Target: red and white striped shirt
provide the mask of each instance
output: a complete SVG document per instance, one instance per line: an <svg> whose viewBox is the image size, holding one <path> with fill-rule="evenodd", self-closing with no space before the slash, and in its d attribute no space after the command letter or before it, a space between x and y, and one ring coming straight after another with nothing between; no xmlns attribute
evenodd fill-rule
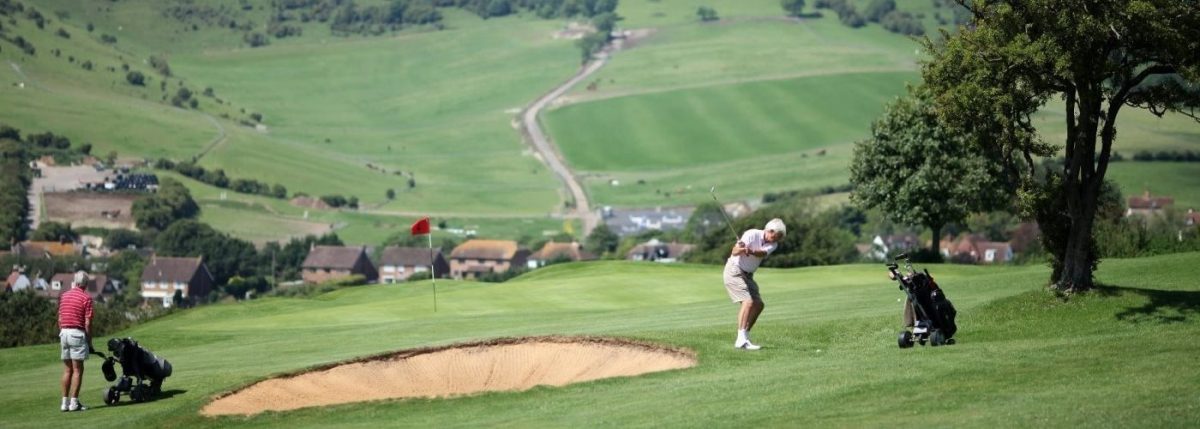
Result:
<svg viewBox="0 0 1200 429"><path fill-rule="evenodd" d="M62 294L59 299L59 325L60 329L74 328L90 332L90 326L93 316L93 305L91 297L82 288L72 287L70 290Z"/></svg>

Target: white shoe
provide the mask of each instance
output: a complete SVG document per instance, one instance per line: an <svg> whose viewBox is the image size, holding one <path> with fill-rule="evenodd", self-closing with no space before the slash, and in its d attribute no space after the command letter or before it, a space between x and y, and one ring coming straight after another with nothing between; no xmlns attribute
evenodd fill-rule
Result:
<svg viewBox="0 0 1200 429"><path fill-rule="evenodd" d="M88 409L88 407L84 406L81 402L77 402L72 404L69 406L69 411L84 411Z"/></svg>
<svg viewBox="0 0 1200 429"><path fill-rule="evenodd" d="M757 350L761 349L761 346L753 344L748 340L740 340L735 342L734 348L736 349L753 350Z"/></svg>

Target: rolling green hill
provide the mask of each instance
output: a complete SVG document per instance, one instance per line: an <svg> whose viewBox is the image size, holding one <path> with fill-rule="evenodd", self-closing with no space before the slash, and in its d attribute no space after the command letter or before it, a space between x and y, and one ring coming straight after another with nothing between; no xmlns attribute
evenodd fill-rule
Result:
<svg viewBox="0 0 1200 429"><path fill-rule="evenodd" d="M759 277L768 306L754 335L767 348L755 354L731 349L734 308L722 291L717 266L671 266L643 263L590 263L553 266L503 284L439 282L439 312L433 313L429 283L349 288L312 298L273 298L187 310L124 332L174 364L175 373L163 386L170 397L151 403L106 407L98 401L104 384L95 368L88 371L83 397L94 408L84 413L62 415L57 409L59 365L53 344L0 350L0 371L8 388L1 390L0 427L41 427L49 419L92 426L218 427L519 426L890 426L1018 427L1039 424L1058 426L1182 426L1200 417L1195 401L1200 373L1190 362L1200 345L1183 339L1200 334L1200 292L1192 280L1198 275L1194 253L1129 260L1106 260L1099 280L1108 286L1088 296L1062 300L1041 289L1047 269L1040 267L929 266L960 311L957 346L900 350L894 346L902 296L877 265L863 265L763 271ZM631 337L695 349L700 365L691 369L515 393L493 393L462 398L373 402L268 414L250 418L202 418L197 412L214 395L274 374L386 351L484 338L547 334L581 334Z"/></svg>
<svg viewBox="0 0 1200 429"><path fill-rule="evenodd" d="M513 122L519 109L575 72L579 55L573 41L556 36L569 20L545 20L526 14L485 20L461 9L443 8L441 26L414 26L373 36L334 36L327 22L288 20L303 32L302 37L270 38L268 46L250 48L240 27L262 32L274 6L266 0L223 0L207 2L131 0L98 4L82 0L25 0L47 18L42 30L20 15L4 23L5 34L25 37L38 51L29 56L9 42L0 42L0 121L29 133L51 131L93 145L93 154L116 152L124 159L156 158L197 159L202 167L316 196L336 194L358 197L367 211L314 213L304 220L301 210L270 202L243 204L212 201L204 218L220 229L257 241L285 238L311 227L296 220L332 225L351 241L374 244L418 214L434 214L508 239L560 229L565 196L560 182L521 141ZM700 191L716 184L725 199L753 201L767 192L845 185L850 143L863 137L884 103L917 78L918 43L873 25L849 29L829 9L797 19L785 18L777 1L626 0L619 5L620 29L637 30L629 48L616 53L598 73L574 89L542 119L597 205L640 207L696 204L709 199ZM1127 157L1137 150L1200 150L1200 125L1176 115L1161 119L1130 109L1122 113L1118 147ZM1051 104L1037 121L1049 142L1061 141L1061 113ZM928 0L905 0L898 7L920 14L930 31L937 11ZM699 6L715 7L722 20L702 24L694 13ZM197 108L170 103L182 87L194 92ZM1125 184L1149 183L1168 176L1121 173ZM1199 199L1189 187L1172 181L1182 201ZM126 69L144 74L144 87L128 84ZM151 57L170 62L170 76L155 70ZM388 1L361 1L362 6L387 5Z"/></svg>

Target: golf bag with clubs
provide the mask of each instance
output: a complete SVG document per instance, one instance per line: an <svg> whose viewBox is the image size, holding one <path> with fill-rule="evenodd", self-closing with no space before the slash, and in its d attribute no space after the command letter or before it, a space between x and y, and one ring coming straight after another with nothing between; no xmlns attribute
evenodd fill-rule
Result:
<svg viewBox="0 0 1200 429"><path fill-rule="evenodd" d="M901 254L895 258L895 262L903 260L907 273L902 273L897 262L888 263L889 277L899 282L899 287L907 296L906 306L911 304L912 326L907 326L898 334L898 344L900 348L910 348L916 343L924 346L927 341L933 346L949 345L955 342L953 337L957 330L955 319L957 313L953 305L926 269L919 272L914 270L907 254Z"/></svg>
<svg viewBox="0 0 1200 429"><path fill-rule="evenodd" d="M122 394L128 394L133 402L142 402L155 399L160 392L163 380L172 374L172 366L168 361L155 355L141 346L133 338L112 338L106 343L111 355L105 359L102 369L106 380L115 383L104 391L104 401L108 406L118 403ZM121 365L122 375L118 377L114 367L115 363Z"/></svg>

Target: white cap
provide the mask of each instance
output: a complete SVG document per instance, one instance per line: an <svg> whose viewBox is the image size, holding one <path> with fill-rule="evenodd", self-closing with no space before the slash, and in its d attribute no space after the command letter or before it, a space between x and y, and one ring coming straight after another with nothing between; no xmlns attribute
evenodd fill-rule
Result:
<svg viewBox="0 0 1200 429"><path fill-rule="evenodd" d="M778 218L774 218L767 223L764 230L770 230L786 236L786 226L782 220Z"/></svg>
<svg viewBox="0 0 1200 429"><path fill-rule="evenodd" d="M78 285L76 286L85 287L88 277L86 272L82 270L79 271L74 274L74 280L73 285Z"/></svg>

